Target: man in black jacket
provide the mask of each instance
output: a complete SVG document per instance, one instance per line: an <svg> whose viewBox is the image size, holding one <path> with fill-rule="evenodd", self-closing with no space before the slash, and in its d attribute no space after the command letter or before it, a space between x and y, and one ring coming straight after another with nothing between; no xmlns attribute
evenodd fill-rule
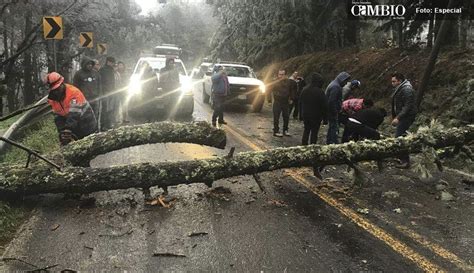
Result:
<svg viewBox="0 0 474 273"><path fill-rule="evenodd" d="M288 132L289 122L289 106L293 99L296 91L296 86L293 81L289 79L286 75L286 71L282 69L278 73L278 77L271 87L269 91L268 98L270 104L271 102L270 93L273 94L273 120L274 122L273 135L277 137L290 136L292 135ZM280 115L284 116L283 117L283 135L279 131L279 125Z"/></svg>
<svg viewBox="0 0 474 273"><path fill-rule="evenodd" d="M293 103L290 104L289 112L290 116L291 114L293 115L293 119L297 119L302 120L300 108L301 107L300 102L301 93L303 89L306 85L305 79L301 77L297 71L295 71L289 79L293 80L296 85L294 88L296 92L295 92L293 100Z"/></svg>
<svg viewBox="0 0 474 273"><path fill-rule="evenodd" d="M414 121L417 113L417 109L415 99L416 95L414 90L410 82L406 79L404 75L400 73L392 73L391 83L394 88L394 91L392 95L392 126L396 127L396 132L395 137L407 136L407 131ZM400 157L401 164L396 167L403 168L410 168L409 154L406 154Z"/></svg>
<svg viewBox="0 0 474 273"><path fill-rule="evenodd" d="M101 95L100 86L100 76L98 72L93 69L95 61L86 57L85 57L81 63L81 69L75 73L73 80L73 85L80 89L91 106L96 116L99 117L99 102L95 100Z"/></svg>
<svg viewBox="0 0 474 273"><path fill-rule="evenodd" d="M115 73L114 69L115 63L115 58L111 57L106 57L106 63L99 71L100 75L102 92L105 97L102 100L102 112L101 129L108 129L112 128L115 121L116 121L117 109L115 109L116 101L120 95L114 94L116 91Z"/></svg>
<svg viewBox="0 0 474 273"><path fill-rule="evenodd" d="M318 73L312 73L310 76L310 83L303 89L300 97L301 103L301 114L304 124L304 130L302 140L302 145L308 145L308 139L310 144L316 144L317 142L319 129L322 121L327 122L328 105L327 98L322 90L323 82L322 76Z"/></svg>

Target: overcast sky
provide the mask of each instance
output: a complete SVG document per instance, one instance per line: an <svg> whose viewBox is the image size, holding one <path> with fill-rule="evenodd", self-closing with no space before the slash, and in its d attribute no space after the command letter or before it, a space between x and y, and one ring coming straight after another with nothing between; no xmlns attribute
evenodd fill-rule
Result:
<svg viewBox="0 0 474 273"><path fill-rule="evenodd" d="M140 14L145 15L149 13L151 11L158 7L158 1L156 0L135 0L136 3L141 7L142 11Z"/></svg>

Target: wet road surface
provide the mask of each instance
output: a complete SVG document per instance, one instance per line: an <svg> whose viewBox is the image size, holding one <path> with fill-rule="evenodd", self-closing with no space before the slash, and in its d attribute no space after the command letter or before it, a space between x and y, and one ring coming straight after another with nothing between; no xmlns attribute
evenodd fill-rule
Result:
<svg viewBox="0 0 474 273"><path fill-rule="evenodd" d="M19 258L33 265L18 261L9 261L1 264L1 270L25 270L55 266L53 270L71 269L76 270L188 271L351 271L372 270L394 272L437 270L469 270L472 254L470 226L459 229L453 238L424 228L422 220L416 220L418 225L403 233L406 222L387 212L382 200L370 197L373 192L364 189L338 194L350 185L350 176L340 168L328 168L324 175L328 178L321 182L310 175L307 169L283 170L258 175L260 186L252 176L237 177L216 181L211 190L203 184L183 185L169 188L167 198L171 206L167 208L156 205L146 205L142 191L135 189L94 193L79 200L64 199L62 195L50 195L41 197L40 203L32 216L8 247L3 257ZM227 148L223 150L188 144L163 144L134 147L100 156L91 162L94 167L172 160L185 160L226 155L231 147L235 147L237 152L271 147L299 145L302 126L298 121L291 121L290 130L295 136L276 139L272 137L271 109L266 105L261 113L250 113L244 108L237 108L226 114L229 126L224 127L228 134ZM196 90L194 120L208 120L211 112L210 106L202 104L200 92ZM427 245L412 239L420 233L421 239L429 238ZM370 214L357 213L357 208L370 207ZM162 189L153 189L152 194L155 198L162 193ZM472 211L465 211L464 218L473 219ZM451 205L451 210L456 210L456 205ZM378 188L377 194L385 190Z"/></svg>

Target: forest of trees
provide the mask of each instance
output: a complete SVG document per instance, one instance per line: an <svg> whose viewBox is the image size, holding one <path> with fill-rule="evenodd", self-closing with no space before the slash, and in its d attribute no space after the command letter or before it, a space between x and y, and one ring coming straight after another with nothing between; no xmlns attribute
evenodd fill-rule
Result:
<svg viewBox="0 0 474 273"><path fill-rule="evenodd" d="M233 58L248 62L256 66L261 66L273 61L322 50L331 50L350 47L359 49L374 47L396 47L407 48L424 46L431 47L440 26L442 16L432 16L428 18L422 18L414 12L417 7L435 5L439 7L446 7L449 1L435 0L400 0L372 1L390 4L403 4L407 9L404 20L359 20L349 19L347 1L307 0L275 0L270 2L263 0L207 0L206 2L214 6L214 15L221 19L219 30L213 40L213 56L227 55ZM468 46L468 36L472 29L472 22L459 16L453 20L444 43L462 47ZM464 6L466 11L473 8L471 0L456 1L456 6Z"/></svg>
<svg viewBox="0 0 474 273"><path fill-rule="evenodd" d="M403 3L408 8L404 20L348 20L347 1L310 0L156 0L158 9L148 14L140 14L140 7L132 0L109 1L105 0L3 0L0 4L0 111L7 107L8 113L21 106L30 104L43 94L41 90L41 79L44 72L53 70L52 41L43 39L42 16L62 15L64 24L64 40L56 40L57 69L67 77L71 76L67 68L75 66L83 55L103 60L105 56L98 56L96 49L81 49L78 43L80 32L89 31L94 33L94 42L108 43L108 54L132 66L140 54L161 43L173 43L179 45L190 58L189 62L192 66L205 57L220 58L228 60L244 61L258 68L272 62L316 51L350 48L358 49L387 47L416 48L433 46L442 17L417 18L413 11L419 0L388 0L379 2L392 3ZM459 47L472 46L472 22L459 18L450 21L449 32L443 44ZM470 0L459 0L456 4L472 5ZM422 0L421 3L432 3L438 1L446 5L448 1L438 0L434 1Z"/></svg>
<svg viewBox="0 0 474 273"><path fill-rule="evenodd" d="M42 78L45 72L54 70L52 40L43 40L42 16L63 16L64 39L56 41L56 49L57 69L67 78L72 77L70 67L73 66L73 71L77 70L80 58L86 56L99 59L102 63L106 55L98 55L96 48L79 48L79 32L93 32L94 43L106 43L108 47L108 55L113 56L132 67L140 54L162 43L173 43L181 46L190 54L203 57L209 49L210 28L214 25L209 7L201 7L197 4L171 3L160 5L158 11L144 15L140 14L140 7L132 0L119 0L115 1L101 0L5 0L0 3L0 111L5 108L10 112L24 105L30 104L45 94L42 85ZM211 20L203 16L209 16Z"/></svg>

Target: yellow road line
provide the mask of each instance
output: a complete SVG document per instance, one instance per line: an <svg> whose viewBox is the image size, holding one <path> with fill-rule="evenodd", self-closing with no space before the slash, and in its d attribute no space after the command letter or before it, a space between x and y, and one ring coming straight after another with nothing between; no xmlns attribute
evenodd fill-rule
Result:
<svg viewBox="0 0 474 273"><path fill-rule="evenodd" d="M450 251L437 244L432 242L425 237L417 233L413 230L408 227L391 222L382 215L378 213L375 215L387 223L392 225L395 229L431 251L441 257L449 261L454 264L459 268L466 271L474 271L474 267ZM238 132L229 128L233 131L232 134L242 136L242 140L245 139L245 143L249 142L252 146L249 145L252 149L257 150L261 150L263 149L248 140L244 137L243 132ZM313 192L318 195L322 194L330 197L316 188L317 193ZM289 176L299 175L293 171L289 171ZM302 184L304 183L298 180L300 179L295 179ZM305 181L310 182L303 178L301 178ZM358 200L356 200L356 203L360 203ZM240 128L236 130L241 131ZM257 146L257 149L253 148Z"/></svg>
<svg viewBox="0 0 474 273"><path fill-rule="evenodd" d="M393 226L400 232L406 236L409 237L419 244L432 251L432 252L456 265L459 268L465 271L474 271L474 267L450 251L437 244L430 241L424 236L419 234L407 226L401 225L394 223L388 219L380 213L376 211L373 211L373 214L384 222ZM355 200L356 204L361 205L361 203L359 200Z"/></svg>
<svg viewBox="0 0 474 273"><path fill-rule="evenodd" d="M353 222L386 244L401 255L416 264L420 268L425 271L434 272L443 272L444 270L417 252L382 229L361 216L351 209L347 207L342 203L316 188L312 183L300 175L293 171L290 170L286 172L295 180L310 190L328 204L336 209L345 216L349 218ZM261 150L263 149L249 140L241 133L236 131L240 129L234 129L227 125L224 129L230 133L239 140L254 150Z"/></svg>

